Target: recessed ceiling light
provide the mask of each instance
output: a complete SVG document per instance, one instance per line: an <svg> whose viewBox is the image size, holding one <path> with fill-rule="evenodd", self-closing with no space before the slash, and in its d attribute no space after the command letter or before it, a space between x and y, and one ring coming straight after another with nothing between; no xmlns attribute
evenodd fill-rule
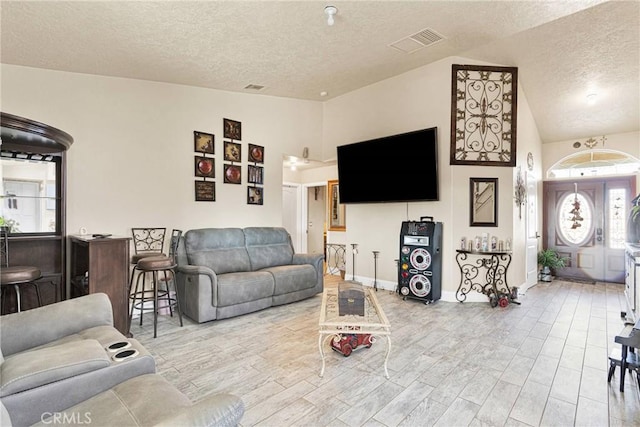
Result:
<svg viewBox="0 0 640 427"><path fill-rule="evenodd" d="M328 95L328 92L326 91L322 91L321 93L320 91L320 96L324 97Z"/></svg>
<svg viewBox="0 0 640 427"><path fill-rule="evenodd" d="M595 93L591 93L587 95L587 102L589 105L593 105L596 103L597 99L597 94Z"/></svg>

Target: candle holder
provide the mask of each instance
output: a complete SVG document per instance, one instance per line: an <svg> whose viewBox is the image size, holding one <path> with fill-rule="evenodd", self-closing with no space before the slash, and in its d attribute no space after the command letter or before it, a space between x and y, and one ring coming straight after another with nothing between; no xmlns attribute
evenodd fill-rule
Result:
<svg viewBox="0 0 640 427"><path fill-rule="evenodd" d="M358 244L353 243L351 244L352 248L352 280L355 281L356 258L356 256L358 253Z"/></svg>
<svg viewBox="0 0 640 427"><path fill-rule="evenodd" d="M377 292L378 288L377 287L377 263L379 252L380 251L371 251L373 252L374 262L374 282L373 286L375 291Z"/></svg>

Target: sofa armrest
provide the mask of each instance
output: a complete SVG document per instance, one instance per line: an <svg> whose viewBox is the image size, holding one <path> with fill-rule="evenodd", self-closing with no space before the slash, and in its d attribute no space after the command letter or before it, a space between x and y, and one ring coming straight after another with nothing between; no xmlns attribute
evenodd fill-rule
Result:
<svg viewBox="0 0 640 427"><path fill-rule="evenodd" d="M189 275L196 275L203 274L209 276L213 282L217 280L217 276L215 272L210 268L205 266L193 265L183 265L177 267L177 272Z"/></svg>
<svg viewBox="0 0 640 427"><path fill-rule="evenodd" d="M111 303L107 295L102 293L96 293L25 311L2 316L0 324L0 347L4 357L32 348L43 345L56 340L96 326L113 326L113 315Z"/></svg>
<svg viewBox="0 0 640 427"><path fill-rule="evenodd" d="M184 265L178 267L176 272L177 286L182 312L192 319L200 323L215 319L218 302L217 297L218 276L211 268L197 265Z"/></svg>
<svg viewBox="0 0 640 427"><path fill-rule="evenodd" d="M238 425L244 413L244 404L240 398L230 394L222 393L217 395L209 396L189 407L181 408L178 414L157 424L156 427L189 426L205 426L228 427L234 427Z"/></svg>
<svg viewBox="0 0 640 427"><path fill-rule="evenodd" d="M295 264L311 264L318 271L322 272L322 262L324 258L323 254L312 254L300 253L295 255L294 253L292 263Z"/></svg>
<svg viewBox="0 0 640 427"><path fill-rule="evenodd" d="M22 392L89 372L108 367L110 362L105 350L97 340L84 340L70 343L23 352L8 358L0 366L0 398Z"/></svg>

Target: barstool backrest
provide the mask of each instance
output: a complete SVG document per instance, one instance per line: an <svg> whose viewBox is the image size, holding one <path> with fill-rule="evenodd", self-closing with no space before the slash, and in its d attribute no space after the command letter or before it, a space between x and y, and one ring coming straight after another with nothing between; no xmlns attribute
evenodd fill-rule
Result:
<svg viewBox="0 0 640 427"><path fill-rule="evenodd" d="M135 254L150 254L155 253L162 254L164 247L164 241L166 233L166 228L132 228L133 241Z"/></svg>
<svg viewBox="0 0 640 427"><path fill-rule="evenodd" d="M180 240L182 234L182 230L174 229L173 228L170 244L169 256L173 261L174 265L176 262L176 257Z"/></svg>

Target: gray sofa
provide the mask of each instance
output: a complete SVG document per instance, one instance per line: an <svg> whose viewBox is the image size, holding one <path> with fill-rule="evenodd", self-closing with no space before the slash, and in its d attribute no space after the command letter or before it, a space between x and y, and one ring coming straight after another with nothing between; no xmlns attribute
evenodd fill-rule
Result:
<svg viewBox="0 0 640 427"><path fill-rule="evenodd" d="M181 240L178 250L177 284L180 301L184 314L200 323L217 319L227 318L305 299L323 292L323 254L295 254L288 231L279 227L248 227L244 228L218 228L196 229L187 231Z"/></svg>

